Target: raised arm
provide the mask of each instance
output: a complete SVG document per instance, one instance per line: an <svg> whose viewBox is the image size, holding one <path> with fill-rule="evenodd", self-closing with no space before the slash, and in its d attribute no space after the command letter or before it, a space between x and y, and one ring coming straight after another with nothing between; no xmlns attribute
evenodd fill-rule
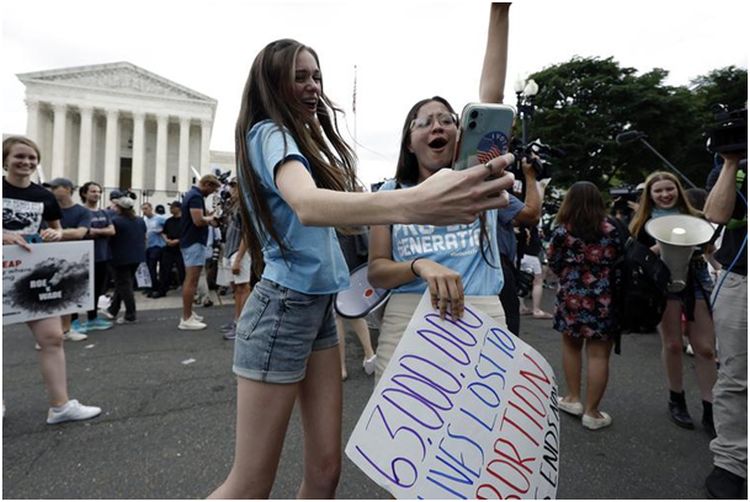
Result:
<svg viewBox="0 0 750 502"><path fill-rule="evenodd" d="M481 102L496 103L502 103L506 76L509 21L509 13L510 3L491 3L486 50L481 75L479 93Z"/></svg>
<svg viewBox="0 0 750 502"><path fill-rule="evenodd" d="M715 184L709 193L704 206L704 212L706 219L714 223L725 224L732 218L736 198L734 194L736 187L736 178L739 167L740 156L728 154L724 156L724 163L718 178Z"/></svg>

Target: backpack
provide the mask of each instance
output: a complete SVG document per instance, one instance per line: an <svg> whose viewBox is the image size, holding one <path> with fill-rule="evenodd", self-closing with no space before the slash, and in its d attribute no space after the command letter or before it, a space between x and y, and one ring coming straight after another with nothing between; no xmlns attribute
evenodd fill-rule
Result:
<svg viewBox="0 0 750 502"><path fill-rule="evenodd" d="M613 268L613 304L620 331L627 333L651 333L660 321L666 307L670 271L661 259L646 246L630 236L623 224L615 219L614 223L622 241L621 255Z"/></svg>

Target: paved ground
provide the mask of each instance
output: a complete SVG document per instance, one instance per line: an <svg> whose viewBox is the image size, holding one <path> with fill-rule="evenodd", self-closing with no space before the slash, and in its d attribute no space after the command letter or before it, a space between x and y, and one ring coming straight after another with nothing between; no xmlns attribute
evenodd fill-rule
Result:
<svg viewBox="0 0 750 502"><path fill-rule="evenodd" d="M235 418L235 382L231 371L232 343L222 340L216 329L232 315L227 305L201 309L211 329L200 332L177 331L178 299L172 296L158 300L138 299L140 309L153 308L139 313L139 323L92 334L87 341L66 344L71 397L103 407L104 414L90 422L45 426L47 408L32 339L25 326L8 327L3 334L3 398L7 409L3 424L3 498L133 498L203 498L224 479L232 462ZM707 437L700 428L690 432L674 426L668 419L666 382L659 358L660 344L657 335L629 335L624 338L622 356L613 356L610 385L602 407L615 418L612 428L595 432L585 431L577 420L563 414L559 498L703 498L702 483L712 466ZM344 441L348 437L372 389L371 379L357 369L363 356L354 336L350 335L348 360L350 377L344 384ZM296 413L287 437L273 498L294 498L301 474L301 433ZM548 359L561 380L559 335L552 330L550 321L523 320L522 336ZM387 494L371 482L346 458L337 496L348 499L385 498ZM700 407L691 358L685 357L686 386L691 414L699 419Z"/></svg>

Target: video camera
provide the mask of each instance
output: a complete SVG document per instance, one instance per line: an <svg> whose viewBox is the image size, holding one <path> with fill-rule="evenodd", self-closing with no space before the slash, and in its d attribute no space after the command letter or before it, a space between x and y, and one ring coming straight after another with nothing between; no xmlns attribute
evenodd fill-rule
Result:
<svg viewBox="0 0 750 502"><path fill-rule="evenodd" d="M511 141L510 150L514 155L517 161L513 165L508 167L506 170L514 174L517 180L523 180L524 178L521 162L525 158L534 168L537 181L551 177L551 173L550 162L552 158L559 158L565 155L564 151L542 143L540 139L535 140L524 146L518 138L515 138ZM539 158L531 158L533 153Z"/></svg>
<svg viewBox="0 0 750 502"><path fill-rule="evenodd" d="M747 151L747 107L737 110L729 111L726 105L718 104L713 106L714 116L715 121L706 133L708 138L707 145L707 149L713 153L738 153Z"/></svg>
<svg viewBox="0 0 750 502"><path fill-rule="evenodd" d="M222 185L217 192L213 201L214 213L219 224L223 226L226 222L225 219L231 208L231 194L229 186L229 182L231 178L231 170L223 172L218 168L214 168L213 173Z"/></svg>
<svg viewBox="0 0 750 502"><path fill-rule="evenodd" d="M639 190L635 185L622 185L622 186L608 189L610 196L613 201L613 209L629 213L630 209L627 202L638 202L641 195L642 190Z"/></svg>

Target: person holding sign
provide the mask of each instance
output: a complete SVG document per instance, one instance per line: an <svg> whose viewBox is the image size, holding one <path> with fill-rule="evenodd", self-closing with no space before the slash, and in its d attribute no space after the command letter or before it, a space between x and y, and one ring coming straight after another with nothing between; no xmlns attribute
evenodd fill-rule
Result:
<svg viewBox="0 0 750 502"><path fill-rule="evenodd" d="M559 277L560 285L557 296L554 329L562 333L563 365L568 394L559 399L559 408L566 413L582 417L582 425L589 430L601 429L612 424L612 417L598 408L606 389L609 372L609 358L618 326L613 309L613 286L610 282L612 268L624 248L614 223L607 219L605 204L597 187L589 182L576 182L567 192L556 218L557 226L552 234L548 252L550 269ZM580 353L586 343L588 376L585 407L580 397L582 362Z"/></svg>
<svg viewBox="0 0 750 502"><path fill-rule="evenodd" d="M38 146L28 138L12 135L3 141L3 168L5 172L3 179L3 245L17 245L30 252L34 252L31 243L60 241L62 237L61 210L53 194L30 180L41 158ZM101 413L100 407L86 406L68 398L65 355L63 348L63 333L60 315L47 318L26 322L40 347L39 358L42 376L49 397L50 407L47 419L48 424L93 418ZM47 223L47 228L42 229L42 222Z"/></svg>
<svg viewBox="0 0 750 502"><path fill-rule="evenodd" d="M211 498L266 498L272 489L286 430L295 403L298 399L304 435L304 472L298 494L300 498L334 498L341 467L342 388L333 303L335 293L348 288L348 270L332 225L345 226L398 223L469 224L482 212L500 207L506 200L495 195L513 185L513 175L503 173L513 156L507 156L461 171L446 171L433 176L418 187L382 193L347 193L345 188L355 186L355 161L353 151L339 136L335 115L339 111L324 93L318 57L314 50L288 38L269 43L254 60L244 90L235 135L242 213L253 266L265 264L260 281L256 284L237 322L233 371L238 375L235 459L227 479L211 494Z"/></svg>
<svg viewBox="0 0 750 502"><path fill-rule="evenodd" d="M379 381L425 290L429 288L433 307L440 310L442 317L448 312L454 317L462 317L465 300L489 315L501 325L506 326L504 312L498 295L503 285L503 276L500 264L496 230L498 215L496 210L490 210L467 225L442 226L397 224L389 226L374 226L371 230L369 271L368 278L372 286L392 290L392 294L386 306L378 340L375 370L375 384ZM396 177L381 185L380 192L400 192L403 188L417 186L451 164L457 135L457 117L449 103L442 97L436 96L416 103L408 113L404 124Z"/></svg>
<svg viewBox="0 0 750 502"><path fill-rule="evenodd" d="M497 238L498 211L492 210L480 215L470 224L443 227L406 225L376 226L371 229L369 270L368 279L373 286L393 290L386 307L378 338L375 380L376 385L389 362L425 290L429 288L433 307L439 309L442 317L448 310L453 317L462 317L465 297L476 307L485 312L502 326L506 326L505 315L499 296L504 281ZM402 129L402 138L395 178L383 184L379 190L400 192L402 188L420 185L435 176L442 174L454 159L458 130L458 118L448 101L436 96L416 103L408 113ZM491 6L488 38L480 85L480 98L484 101L502 101L507 59L508 5L495 3Z"/></svg>

